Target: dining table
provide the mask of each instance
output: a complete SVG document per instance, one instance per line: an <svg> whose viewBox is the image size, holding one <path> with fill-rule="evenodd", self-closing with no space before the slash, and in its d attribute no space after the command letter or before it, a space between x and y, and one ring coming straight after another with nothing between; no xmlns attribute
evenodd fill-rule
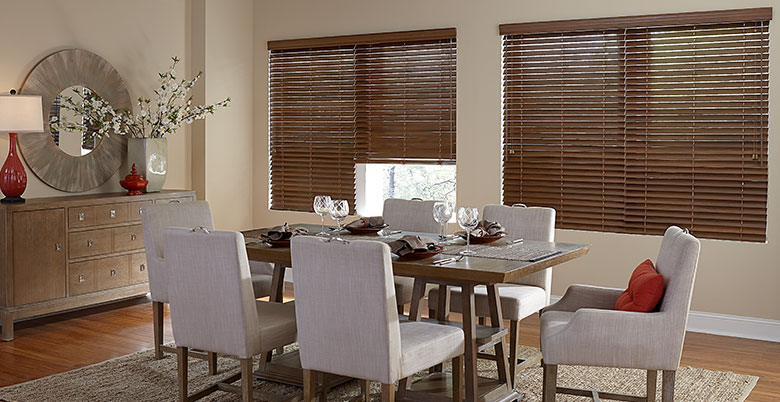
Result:
<svg viewBox="0 0 780 402"><path fill-rule="evenodd" d="M502 239L490 244L470 246L473 254L460 258L453 259L466 241L451 238L440 243L445 247L443 252L426 258L410 259L393 256L392 267L394 275L414 278L413 296L408 316L400 316L401 320L428 320L445 325L454 325L463 328L465 341L464 400L484 402L521 400L522 396L514 389L514 380L509 375L506 334L497 285L512 282L522 277L586 255L590 249L590 244L565 243L512 239ZM273 263L272 291L268 301L282 303L286 268L292 268L290 248L274 247L255 238L257 230L245 231L247 256L251 260ZM405 379L400 382L396 398L401 401L444 400L451 397L449 373L433 368L429 373L411 383ZM271 358L270 352L266 357L266 362L255 374L262 378L295 385L302 384L300 360L294 351ZM447 288L453 286L461 287L462 317L461 322L450 322L447 315L449 299L440 296L436 317L422 318L421 306L427 284L439 285L441 295L448 295ZM360 240L394 241L405 235L417 235L435 240L439 235L385 230L373 235L352 235L345 231L333 234L343 241ZM475 313L475 287L481 285L487 288L490 315L489 325L479 325ZM477 357L487 357L491 348L497 369L496 379L478 376ZM293 224L292 228L305 228L311 233L318 233L321 225ZM332 386L347 380L342 377L327 381ZM439 263L442 259L450 262Z"/></svg>

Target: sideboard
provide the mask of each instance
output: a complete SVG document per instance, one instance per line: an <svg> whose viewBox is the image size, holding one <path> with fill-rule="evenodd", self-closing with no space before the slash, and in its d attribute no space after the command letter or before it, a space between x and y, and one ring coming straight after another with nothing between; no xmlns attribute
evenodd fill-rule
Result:
<svg viewBox="0 0 780 402"><path fill-rule="evenodd" d="M14 320L38 316L145 295L149 290L147 277L140 207L150 203L186 202L195 199L195 192L184 190L166 190L135 196L126 196L122 193L98 194L29 199L24 204L0 204L0 318L3 342L12 340Z"/></svg>

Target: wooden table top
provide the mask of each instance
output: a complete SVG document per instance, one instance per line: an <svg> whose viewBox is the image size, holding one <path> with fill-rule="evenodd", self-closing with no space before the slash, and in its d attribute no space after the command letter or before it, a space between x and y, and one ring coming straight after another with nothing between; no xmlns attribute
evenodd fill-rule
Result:
<svg viewBox="0 0 780 402"><path fill-rule="evenodd" d="M398 256L393 256L393 273L400 276L419 277L438 282L472 283L479 284L505 283L542 270L583 256L589 252L590 244L584 244L532 241L524 241L522 245L540 249L548 249L552 251L560 251L559 254L534 262L509 260L468 256L459 261L443 265L433 265L435 261L453 256L440 254L429 258L418 260L399 260ZM270 247L264 243L247 244L247 253L250 260L278 263L291 267L291 254L289 248ZM312 233L318 233L321 225L297 224L291 227L306 227ZM365 240L366 236L352 236L345 232L340 235L346 240L355 239ZM396 235L382 237L383 241L409 234L420 234L411 232L404 232ZM428 238L438 236L429 234Z"/></svg>

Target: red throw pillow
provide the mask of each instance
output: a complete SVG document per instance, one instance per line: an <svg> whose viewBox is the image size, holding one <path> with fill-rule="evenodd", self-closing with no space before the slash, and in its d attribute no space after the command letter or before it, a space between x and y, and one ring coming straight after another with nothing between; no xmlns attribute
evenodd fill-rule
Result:
<svg viewBox="0 0 780 402"><path fill-rule="evenodd" d="M633 272L629 281L628 287L619 297L615 305L616 310L639 312L649 312L653 310L662 298L664 291L664 280L662 275L657 272L651 260L647 259L638 266Z"/></svg>

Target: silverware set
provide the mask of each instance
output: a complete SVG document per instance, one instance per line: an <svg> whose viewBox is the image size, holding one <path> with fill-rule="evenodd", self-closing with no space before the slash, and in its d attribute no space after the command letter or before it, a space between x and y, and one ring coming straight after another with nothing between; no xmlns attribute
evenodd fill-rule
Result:
<svg viewBox="0 0 780 402"><path fill-rule="evenodd" d="M445 265L451 263L457 262L461 260L465 257L464 255L460 255L460 256L448 258L443 259L434 261L432 264L437 265Z"/></svg>

